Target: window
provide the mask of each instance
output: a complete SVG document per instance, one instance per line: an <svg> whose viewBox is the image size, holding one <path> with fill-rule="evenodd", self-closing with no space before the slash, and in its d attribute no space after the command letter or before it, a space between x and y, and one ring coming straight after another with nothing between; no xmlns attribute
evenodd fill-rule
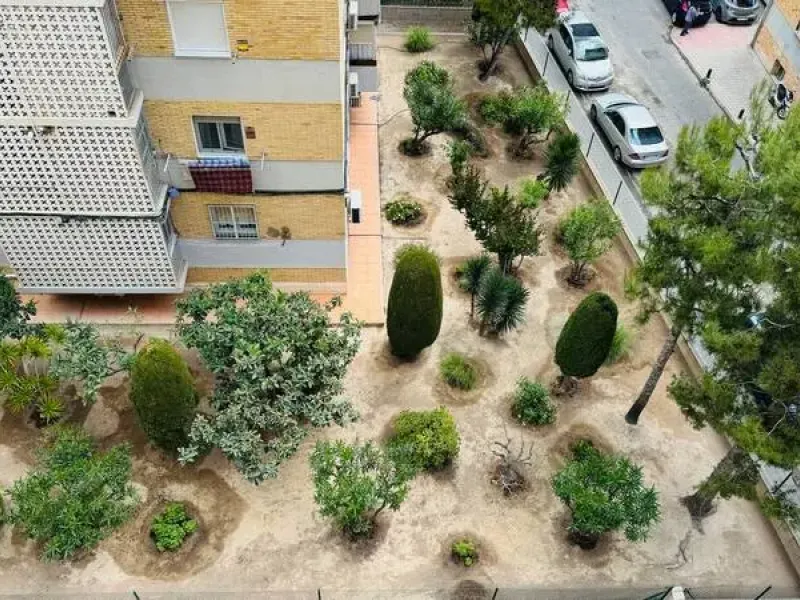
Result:
<svg viewBox="0 0 800 600"><path fill-rule="evenodd" d="M258 239L258 232L255 207L247 205L235 205L225 206L213 205L208 208L214 239Z"/></svg>
<svg viewBox="0 0 800 600"><path fill-rule="evenodd" d="M198 149L200 153L234 153L243 154L245 149L243 133L240 118L212 118L194 117L194 123Z"/></svg>
<svg viewBox="0 0 800 600"><path fill-rule="evenodd" d="M771 73L776 79L781 80L784 78L785 70L779 60L775 60L771 70Z"/></svg>
<svg viewBox="0 0 800 600"><path fill-rule="evenodd" d="M606 113L609 119L615 127L619 132L620 134L624 134L625 130L625 123L622 117L616 111L610 111Z"/></svg>
<svg viewBox="0 0 800 600"><path fill-rule="evenodd" d="M230 48L225 21L223 4L222 0L167 0L167 6L171 24L174 50L175 56L218 57L230 57Z"/></svg>

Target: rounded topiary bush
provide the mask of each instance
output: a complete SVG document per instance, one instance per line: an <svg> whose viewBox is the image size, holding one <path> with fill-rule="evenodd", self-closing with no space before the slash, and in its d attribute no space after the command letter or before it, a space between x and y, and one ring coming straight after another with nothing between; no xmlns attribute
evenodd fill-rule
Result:
<svg viewBox="0 0 800 600"><path fill-rule="evenodd" d="M415 470L440 470L451 463L459 453L460 439L454 418L443 406L431 411L403 411L393 422L393 432L388 444L392 457Z"/></svg>
<svg viewBox="0 0 800 600"><path fill-rule="evenodd" d="M556 409L550 399L548 390L538 382L533 382L523 377L518 382L512 405L512 414L521 423L533 425L545 425L552 424L556 417Z"/></svg>
<svg viewBox="0 0 800 600"><path fill-rule="evenodd" d="M167 341L155 339L139 352L135 359L131 372L131 389L130 396L133 403L141 426L150 441L157 446L169 452L175 452L187 442L187 437L193 421L198 401L193 379L185 362L175 349Z"/></svg>
<svg viewBox="0 0 800 600"><path fill-rule="evenodd" d="M588 377L595 374L608 356L616 330L618 311L613 299L601 292L594 292L586 297L571 314L560 334L556 347L555 361L564 376L578 378Z"/></svg>
<svg viewBox="0 0 800 600"><path fill-rule="evenodd" d="M388 301L387 318L387 331L392 353L400 358L412 358L435 341L440 331L443 311L443 295L440 268L437 256L425 246L410 245L402 248L398 252L396 260L396 270L393 278Z"/></svg>

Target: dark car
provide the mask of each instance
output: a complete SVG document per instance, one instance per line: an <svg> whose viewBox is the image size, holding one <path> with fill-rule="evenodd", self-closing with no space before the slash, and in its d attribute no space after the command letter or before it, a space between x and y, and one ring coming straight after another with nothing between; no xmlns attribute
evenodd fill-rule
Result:
<svg viewBox="0 0 800 600"><path fill-rule="evenodd" d="M695 27L705 25L710 19L713 12L711 0L693 0L692 4L694 5L697 12L697 15L693 23ZM685 13L681 8L682 0L663 0L664 4L672 18L672 22L678 26L683 26L684 22Z"/></svg>

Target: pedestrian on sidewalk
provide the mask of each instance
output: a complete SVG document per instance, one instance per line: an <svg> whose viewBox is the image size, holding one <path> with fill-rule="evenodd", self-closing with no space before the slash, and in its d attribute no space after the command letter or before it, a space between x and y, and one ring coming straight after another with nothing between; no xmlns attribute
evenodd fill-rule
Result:
<svg viewBox="0 0 800 600"><path fill-rule="evenodd" d="M684 9L684 25L680 35L683 36L688 35L689 29L693 26L693 22L697 15L697 11L693 4L685 0L682 5L682 9Z"/></svg>

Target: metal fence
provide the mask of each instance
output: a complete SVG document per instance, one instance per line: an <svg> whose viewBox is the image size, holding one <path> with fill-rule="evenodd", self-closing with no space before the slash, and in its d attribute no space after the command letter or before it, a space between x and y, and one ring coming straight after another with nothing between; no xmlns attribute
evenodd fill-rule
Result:
<svg viewBox="0 0 800 600"><path fill-rule="evenodd" d="M408 6L431 7L471 7L474 2L471 0L381 0L381 5L386 6Z"/></svg>

